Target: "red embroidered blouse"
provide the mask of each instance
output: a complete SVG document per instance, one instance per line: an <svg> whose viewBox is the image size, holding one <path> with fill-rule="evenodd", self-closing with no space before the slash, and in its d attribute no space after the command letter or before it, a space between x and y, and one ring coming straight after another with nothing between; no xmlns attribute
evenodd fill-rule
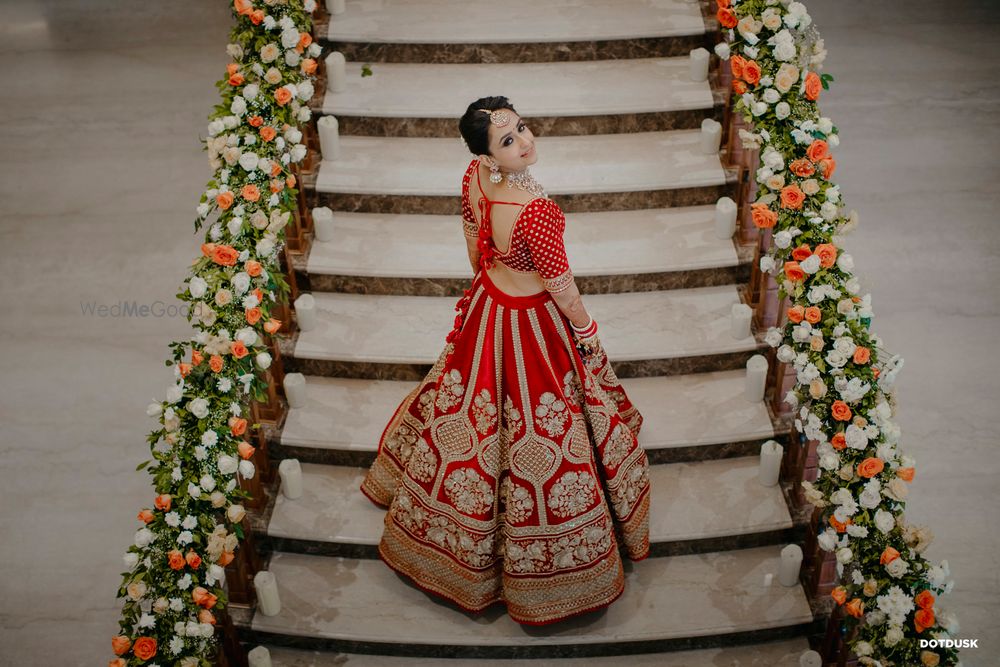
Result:
<svg viewBox="0 0 1000 667"><path fill-rule="evenodd" d="M479 159L474 157L464 175L462 185L462 206L463 228L466 238L478 238L478 246L486 266L492 266L494 261L499 261L511 270L524 273L538 272L547 291L559 292L569 287L573 280L564 244L565 217L558 205L547 197L537 197L526 203L490 200L482 194L478 202L482 224L477 226L470 201L470 181L474 170L482 193L482 186L478 170ZM502 254L498 251L492 239L491 210L493 204L512 204L522 207L511 229L508 251Z"/></svg>

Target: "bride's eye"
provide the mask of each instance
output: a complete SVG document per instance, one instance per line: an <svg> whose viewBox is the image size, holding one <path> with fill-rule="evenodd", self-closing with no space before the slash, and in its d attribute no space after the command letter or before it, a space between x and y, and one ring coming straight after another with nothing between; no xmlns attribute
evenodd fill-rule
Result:
<svg viewBox="0 0 1000 667"><path fill-rule="evenodd" d="M518 131L520 132L524 131L525 128L526 130L526 125L523 121L522 123L520 123L518 127ZM504 146L508 146L512 143L513 139L511 138L506 138L503 144Z"/></svg>

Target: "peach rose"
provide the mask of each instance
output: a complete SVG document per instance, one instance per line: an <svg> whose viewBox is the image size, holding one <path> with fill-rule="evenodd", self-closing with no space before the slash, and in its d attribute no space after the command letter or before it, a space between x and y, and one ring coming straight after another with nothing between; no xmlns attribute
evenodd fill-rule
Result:
<svg viewBox="0 0 1000 667"><path fill-rule="evenodd" d="M300 63L300 69L304 75L310 75L314 74L317 68L317 63L315 59L311 58L304 58Z"/></svg>
<svg viewBox="0 0 1000 667"><path fill-rule="evenodd" d="M852 359L855 364L866 364L870 359L870 348L862 346L857 346L854 352Z"/></svg>
<svg viewBox="0 0 1000 667"><path fill-rule="evenodd" d="M234 0L234 8L238 14L243 15L249 14L253 10L252 3L248 0Z"/></svg>
<svg viewBox="0 0 1000 667"><path fill-rule="evenodd" d="M915 473L915 467L909 467L901 468L903 467L896 469L896 475L901 479L907 482L911 482L913 480Z"/></svg>
<svg viewBox="0 0 1000 667"><path fill-rule="evenodd" d="M108 667L126 667L126 663L124 659L120 658L117 658L108 662Z"/></svg>
<svg viewBox="0 0 1000 667"><path fill-rule="evenodd" d="M127 636L119 635L112 638L112 650L117 655L121 655L127 652L131 646L131 641Z"/></svg>
<svg viewBox="0 0 1000 667"><path fill-rule="evenodd" d="M306 32L300 32L299 40L296 47L296 50L301 53L305 48L311 45L312 41L312 37L310 33Z"/></svg>
<svg viewBox="0 0 1000 667"><path fill-rule="evenodd" d="M914 601L919 608L924 609L932 609L936 598L930 590L925 589L915 596Z"/></svg>
<svg viewBox="0 0 1000 667"><path fill-rule="evenodd" d="M805 178L811 176L815 173L815 168L812 162L805 158L799 158L789 164L789 170L797 176Z"/></svg>
<svg viewBox="0 0 1000 667"><path fill-rule="evenodd" d="M734 79L732 83L733 90L737 95L741 95L747 92L748 88L746 83L740 79Z"/></svg>
<svg viewBox="0 0 1000 667"><path fill-rule="evenodd" d="M182 362L178 364L178 370L182 377L186 377L190 372L192 368L191 364Z"/></svg>
<svg viewBox="0 0 1000 667"><path fill-rule="evenodd" d="M185 559L186 563L192 568L197 569L201 566L202 559L195 551L191 550L186 554Z"/></svg>
<svg viewBox="0 0 1000 667"><path fill-rule="evenodd" d="M254 307L245 310L245 314L247 322L252 325L256 323L261 317L261 311L259 307Z"/></svg>
<svg viewBox="0 0 1000 667"><path fill-rule="evenodd" d="M775 77L775 81L774 85L777 90L782 93L788 93L799 79L800 72L797 66L790 63L783 63L779 69Z"/></svg>
<svg viewBox="0 0 1000 667"><path fill-rule="evenodd" d="M196 366L200 364L203 360L203 355L199 350L192 348L191 353L191 360L192 364Z"/></svg>
<svg viewBox="0 0 1000 667"><path fill-rule="evenodd" d="M837 450L842 450L846 448L846 438L844 432L838 432L832 437L830 441L832 446Z"/></svg>
<svg viewBox="0 0 1000 667"><path fill-rule="evenodd" d="M154 500L154 506L158 509L165 512L170 510L171 507L172 497L170 494L159 494Z"/></svg>
<svg viewBox="0 0 1000 667"><path fill-rule="evenodd" d="M255 202L259 200L260 196L260 192L257 186L253 183L249 183L244 186L241 191L241 196L248 201Z"/></svg>
<svg viewBox="0 0 1000 667"><path fill-rule="evenodd" d="M208 609L214 606L217 601L217 596L209 592L204 587L198 586L192 591L192 600L198 605Z"/></svg>
<svg viewBox="0 0 1000 667"><path fill-rule="evenodd" d="M761 71L760 66L755 60L750 60L745 63L743 70L743 78L750 84L756 84L760 81Z"/></svg>
<svg viewBox="0 0 1000 667"><path fill-rule="evenodd" d="M209 362L209 366L213 372L217 373L221 372L224 367L224 362L223 358L219 355L212 355Z"/></svg>
<svg viewBox="0 0 1000 667"><path fill-rule="evenodd" d="M272 179L269 183L269 188L272 193L279 193L284 189L285 185L283 179Z"/></svg>
<svg viewBox="0 0 1000 667"><path fill-rule="evenodd" d="M226 191L216 195L216 202L219 207L223 210L228 210L234 201L234 197L231 191Z"/></svg>
<svg viewBox="0 0 1000 667"><path fill-rule="evenodd" d="M246 441L241 441L238 445L238 452L241 458L245 460L250 459L253 455L256 449Z"/></svg>
<svg viewBox="0 0 1000 667"><path fill-rule="evenodd" d="M865 606L863 601L859 598L854 598L844 606L845 611L856 618L861 618L864 614L864 610Z"/></svg>
<svg viewBox="0 0 1000 667"><path fill-rule="evenodd" d="M849 421L851 417L851 411L848 405L842 400L835 400L831 406L831 414L834 419L841 421Z"/></svg>
<svg viewBox="0 0 1000 667"><path fill-rule="evenodd" d="M247 431L247 420L241 417L231 416L228 421L228 425L230 428L231 434L235 436L240 436Z"/></svg>
<svg viewBox="0 0 1000 667"><path fill-rule="evenodd" d="M264 124L264 120L260 115L255 115L248 118L248 123L253 127L259 127Z"/></svg>
<svg viewBox="0 0 1000 667"><path fill-rule="evenodd" d="M920 633L926 629L935 625L935 615L931 609L918 609L914 615L914 627L917 632Z"/></svg>
<svg viewBox="0 0 1000 667"><path fill-rule="evenodd" d="M238 260L239 252L232 247L227 245L219 244L214 249L212 255L212 260L217 264L224 266L234 266Z"/></svg>
<svg viewBox="0 0 1000 667"><path fill-rule="evenodd" d="M149 637L139 637L136 641L133 647L133 651L134 655L142 660L148 660L157 654L157 643L155 638Z"/></svg>
<svg viewBox="0 0 1000 667"><path fill-rule="evenodd" d="M739 55L732 55L730 59L730 67L732 75L734 79L743 79L743 74L744 66L747 61L746 59Z"/></svg>
<svg viewBox="0 0 1000 667"><path fill-rule="evenodd" d="M200 623L207 623L212 625L216 625L216 619L212 613L212 612L207 609L203 609L199 611L198 618Z"/></svg>
<svg viewBox="0 0 1000 667"><path fill-rule="evenodd" d="M781 200L783 208L796 209L801 209L805 199L805 195L799 187L795 184L790 184L781 189Z"/></svg>
<svg viewBox="0 0 1000 667"><path fill-rule="evenodd" d="M263 325L265 332L272 334L276 333L281 327L282 323L279 319L271 318Z"/></svg>
<svg viewBox="0 0 1000 667"><path fill-rule="evenodd" d="M824 179L830 180L836 168L836 162L833 157L827 156L819 161L818 165L822 171Z"/></svg>
<svg viewBox="0 0 1000 667"><path fill-rule="evenodd" d="M247 260L244 266L246 273L252 277L256 277L261 275L262 271L262 265L255 260Z"/></svg>
<svg viewBox="0 0 1000 667"><path fill-rule="evenodd" d="M896 559L900 556L899 552L891 546L887 546L883 551L880 557L880 564L884 565L889 563Z"/></svg>
<svg viewBox="0 0 1000 667"><path fill-rule="evenodd" d="M220 556L218 560L218 564L224 567L230 563L234 558L234 552L228 551L223 551Z"/></svg>
<svg viewBox="0 0 1000 667"><path fill-rule="evenodd" d="M147 524L151 522L156 518L154 514L151 510L143 508L138 514L137 518Z"/></svg>
<svg viewBox="0 0 1000 667"><path fill-rule="evenodd" d="M804 308L801 304L797 304L787 309L786 313L789 320L796 324L801 322L804 316Z"/></svg>
<svg viewBox="0 0 1000 667"><path fill-rule="evenodd" d="M277 133L275 129L269 126L264 126L259 130L260 135L263 140L268 142L274 139Z"/></svg>
<svg viewBox="0 0 1000 667"><path fill-rule="evenodd" d="M245 344L241 341L238 340L231 343L230 350L231 354L235 357L239 359L245 357L249 352Z"/></svg>
<svg viewBox="0 0 1000 667"><path fill-rule="evenodd" d="M880 473L884 468L884 463L879 457L868 457L861 462L858 466L858 473L860 477L871 478Z"/></svg>
<svg viewBox="0 0 1000 667"><path fill-rule="evenodd" d="M805 273L801 268L798 262L793 260L785 262L783 268L786 278L794 282L800 281L804 279Z"/></svg>
<svg viewBox="0 0 1000 667"><path fill-rule="evenodd" d="M755 226L762 229L771 228L776 224L778 217L776 212L770 210L766 204L760 202L756 202L751 205L752 220Z"/></svg>
<svg viewBox="0 0 1000 667"><path fill-rule="evenodd" d="M845 587L841 586L837 586L831 591L830 595L839 605L845 602L847 598L847 592Z"/></svg>
<svg viewBox="0 0 1000 667"><path fill-rule="evenodd" d="M286 185L289 189L296 185L296 178L294 174L288 174L285 180Z"/></svg>
<svg viewBox="0 0 1000 667"><path fill-rule="evenodd" d="M277 162L271 162L270 175L273 177L278 175L281 171L281 165Z"/></svg>
<svg viewBox="0 0 1000 667"><path fill-rule="evenodd" d="M179 550L175 549L168 552L168 564L171 569L176 570L184 569L185 564L185 560L182 554Z"/></svg>
<svg viewBox="0 0 1000 667"><path fill-rule="evenodd" d="M824 243L816 245L815 254L819 257L821 267L826 268L833 266L836 262L837 254L837 250L835 245L828 243Z"/></svg>
<svg viewBox="0 0 1000 667"><path fill-rule="evenodd" d="M265 12L261 9L254 9L249 15L251 22L255 25L260 25L263 21L265 17Z"/></svg>
<svg viewBox="0 0 1000 667"><path fill-rule="evenodd" d="M819 139L815 139L809 146L807 149L807 157L814 162L816 162L828 156L828 144L825 140Z"/></svg>
<svg viewBox="0 0 1000 667"><path fill-rule="evenodd" d="M717 18L722 26L725 28L733 28L739 23L734 10L730 8L719 8L717 12Z"/></svg>
<svg viewBox="0 0 1000 667"><path fill-rule="evenodd" d="M274 95L275 99L279 106L283 106L287 104L291 101L292 97L292 93L285 87L281 87L276 89Z"/></svg>
<svg viewBox="0 0 1000 667"><path fill-rule="evenodd" d="M806 98L812 101L816 101L819 97L822 86L820 77L814 72L811 71L807 73L805 80L805 94Z"/></svg>
<svg viewBox="0 0 1000 667"><path fill-rule="evenodd" d="M810 306L805 309L805 318L809 323L814 324L818 323L822 318L822 313L820 308L816 306Z"/></svg>

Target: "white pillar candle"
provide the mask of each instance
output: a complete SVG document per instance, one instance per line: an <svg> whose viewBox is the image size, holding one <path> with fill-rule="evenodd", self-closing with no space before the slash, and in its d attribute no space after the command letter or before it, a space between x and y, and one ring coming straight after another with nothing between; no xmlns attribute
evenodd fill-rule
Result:
<svg viewBox="0 0 1000 667"><path fill-rule="evenodd" d="M758 473L758 482L763 486L769 487L777 484L780 476L780 468L783 455L783 447L773 439L765 441L761 446Z"/></svg>
<svg viewBox="0 0 1000 667"><path fill-rule="evenodd" d="M715 210L715 234L717 238L722 239L731 238L735 232L736 226L736 221L738 208L734 200L727 196L720 198L717 202Z"/></svg>
<svg viewBox="0 0 1000 667"><path fill-rule="evenodd" d="M799 660L800 667L822 667L822 659L819 653L814 650L806 650L800 657L800 662Z"/></svg>
<svg viewBox="0 0 1000 667"><path fill-rule="evenodd" d="M730 332L733 339L742 339L750 336L750 327L753 309L748 305L744 303L734 303L731 309L731 328Z"/></svg>
<svg viewBox="0 0 1000 667"><path fill-rule="evenodd" d="M762 401L764 396L768 364L767 359L764 355L756 354L749 358L746 364L745 385L744 397L747 401L753 403Z"/></svg>
<svg viewBox="0 0 1000 667"><path fill-rule="evenodd" d="M709 53L704 47L699 47L690 51L689 58L689 72L690 80L695 82L706 81L709 67Z"/></svg>
<svg viewBox="0 0 1000 667"><path fill-rule="evenodd" d="M333 224L333 213L330 207L316 207L312 209L312 217L315 236L316 240L320 242L327 242L332 241L334 237Z"/></svg>
<svg viewBox="0 0 1000 667"><path fill-rule="evenodd" d="M306 401L305 396L306 392L305 377L302 373L295 372L284 375L283 385L287 401L290 407L295 408L299 408L304 406Z"/></svg>
<svg viewBox="0 0 1000 667"><path fill-rule="evenodd" d="M782 549L778 577L780 583L785 586L788 587L798 584L802 560L802 550L800 546L796 544L790 544Z"/></svg>
<svg viewBox="0 0 1000 667"><path fill-rule="evenodd" d="M346 60L344 54L338 51L333 51L327 56L326 62L327 89L333 92L339 92L344 90L346 86Z"/></svg>
<svg viewBox="0 0 1000 667"><path fill-rule="evenodd" d="M249 667L272 667L271 657L268 649L263 646L258 646L247 653Z"/></svg>
<svg viewBox="0 0 1000 667"><path fill-rule="evenodd" d="M721 123L711 118L706 118L702 121L701 128L701 149L704 154L717 154L720 150L722 129Z"/></svg>
<svg viewBox="0 0 1000 667"><path fill-rule="evenodd" d="M276 581L274 575L270 572L266 570L260 570L254 577L254 584L258 601L258 610L266 616L272 616L276 615L280 612L281 606Z"/></svg>
<svg viewBox="0 0 1000 667"><path fill-rule="evenodd" d="M330 14L340 14L344 12L345 8L346 0L326 0L326 5L327 9Z"/></svg>
<svg viewBox="0 0 1000 667"><path fill-rule="evenodd" d="M288 499L293 500L302 496L303 490L303 482L302 478L301 465L298 459L284 459L279 464L279 474L281 478L281 492Z"/></svg>
<svg viewBox="0 0 1000 667"><path fill-rule="evenodd" d="M336 118L331 115L322 115L317 121L317 126L320 137L322 160L327 161L335 160L339 154L339 124Z"/></svg>
<svg viewBox="0 0 1000 667"><path fill-rule="evenodd" d="M310 293L302 293L294 302L294 306L299 329L302 331L308 331L314 329L317 325L318 321L315 309L315 299Z"/></svg>

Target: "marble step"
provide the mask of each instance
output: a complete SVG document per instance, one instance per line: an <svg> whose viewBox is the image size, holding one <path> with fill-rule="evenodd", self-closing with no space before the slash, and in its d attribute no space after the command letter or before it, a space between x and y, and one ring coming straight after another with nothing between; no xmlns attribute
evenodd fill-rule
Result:
<svg viewBox="0 0 1000 667"><path fill-rule="evenodd" d="M568 213L565 240L578 287L585 294L664 289L740 283L748 281L753 248L736 247L731 238L719 239L714 232L714 206L703 206L635 211ZM313 241L307 259L293 261L299 288L306 291L329 291L374 294L402 294L436 296L458 296L468 286L471 274L459 216L337 212L334 216L334 239L328 242Z"/></svg>
<svg viewBox="0 0 1000 667"><path fill-rule="evenodd" d="M255 612L249 629L258 643L306 648L429 657L494 658L502 657L535 658L567 656L579 657L683 649L687 650L796 637L817 629L801 584L785 587L777 581L781 545L651 559L626 566L626 590L608 609L541 628L524 628L510 619L500 605L472 616L409 585L380 561L273 552L267 569L275 575L282 608L274 617Z"/></svg>
<svg viewBox="0 0 1000 667"><path fill-rule="evenodd" d="M529 660L451 659L444 663L440 658L421 658L339 653L271 646L269 650L273 667L564 667L621 667L624 658L620 655L601 657L572 657ZM626 662L633 667L799 667L800 656L811 647L803 636L791 639L697 650L629 655Z"/></svg>
<svg viewBox="0 0 1000 667"><path fill-rule="evenodd" d="M700 129L669 131L567 136L536 137L535 146L539 158L530 171L565 211L644 209L666 206L714 204L720 196L734 194L735 172L723 168L719 155L702 153ZM455 132L455 137L412 137L340 136L337 159L322 161L314 174L303 178L303 187L316 189L320 204L336 210L376 212L460 214L461 176L472 157Z"/></svg>
<svg viewBox="0 0 1000 667"><path fill-rule="evenodd" d="M624 389L645 419L638 439L653 463L662 463L757 455L762 441L782 435L776 430L765 401L750 402L743 397L745 370L739 369L679 375L626 378L621 380ZM366 466L373 460L382 431L400 402L416 384L411 381L357 379L309 375L306 379L305 405L289 409L281 430L269 445L274 456L318 463Z"/></svg>
<svg viewBox="0 0 1000 667"><path fill-rule="evenodd" d="M793 542L793 522L780 486L764 487L757 482L759 456L650 466L650 480L652 491L650 517L651 556L663 556ZM375 505L358 490L366 469L354 467L302 463L304 495L292 501L278 493L265 535L274 550L341 556L377 558L377 546L382 534L385 510Z"/></svg>
<svg viewBox="0 0 1000 667"><path fill-rule="evenodd" d="M317 326L280 340L287 370L319 375L381 379L421 379L439 356L454 325L456 298L445 297L353 294L314 292ZM742 301L736 284L670 290L586 295L586 308L602 328L602 344L620 377L712 370L739 366L767 344L751 334L738 339L731 336L731 307Z"/></svg>
<svg viewBox="0 0 1000 667"><path fill-rule="evenodd" d="M346 84L340 92L327 89L317 112L336 116L341 135L410 136L454 137L458 120L475 95L502 89L521 115L530 120L533 133L544 136L697 128L706 116L721 116L708 81L691 82L688 57L593 61L466 64L379 63L372 66L375 77L362 76L362 62L346 62Z"/></svg>
<svg viewBox="0 0 1000 667"><path fill-rule="evenodd" d="M342 51L348 59L371 62L530 62L684 55L697 46L711 47L708 29L716 27L713 19L705 20L698 2L682 0L619 0L613 4L602 0L567 0L539 3L528 0L511 0L505 4L451 0L425 0L418 3L406 0L349 0L343 13L316 22L313 33L330 48Z"/></svg>

